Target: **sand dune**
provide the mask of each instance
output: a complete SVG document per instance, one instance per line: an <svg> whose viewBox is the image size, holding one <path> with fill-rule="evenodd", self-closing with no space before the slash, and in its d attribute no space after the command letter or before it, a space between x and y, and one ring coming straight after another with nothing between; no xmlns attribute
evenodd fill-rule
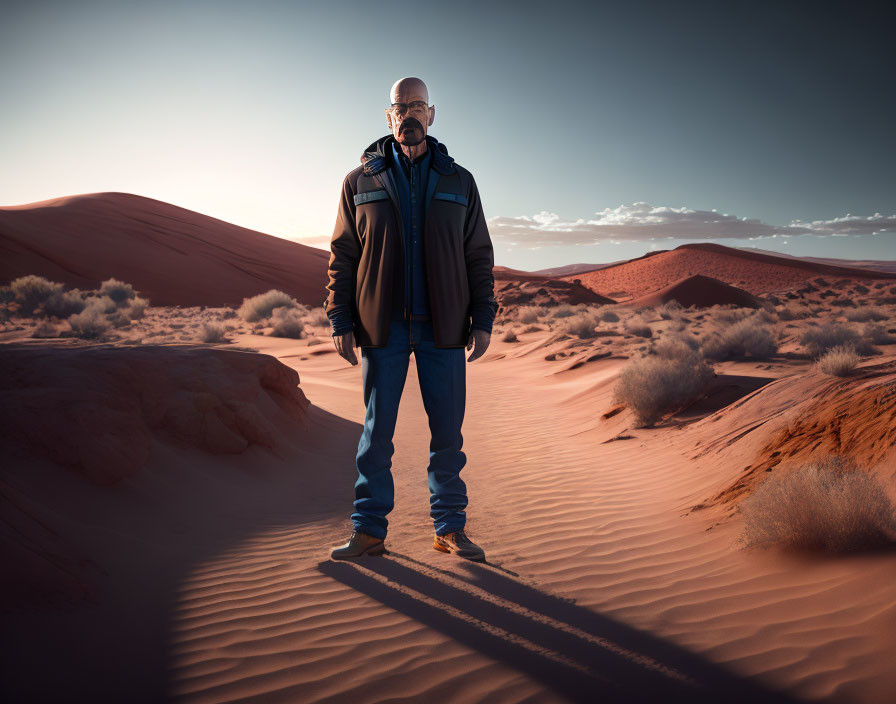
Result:
<svg viewBox="0 0 896 704"><path fill-rule="evenodd" d="M395 439L396 510L390 516L389 555L348 564L328 561L328 548L347 538L354 475L353 458L363 418L359 368L298 341L241 334L240 341L297 369L308 400L308 431L295 426L280 457L259 445L233 456L179 448L156 436L147 466L104 492L44 460L8 468L3 479L42 510L41 520L69 543L67 555L90 559L94 602L67 612L23 611L3 615L17 643L6 681L10 692L82 691L94 701L332 701L341 700L558 701L755 701L789 696L831 701L881 702L896 684L890 662L896 618L896 563L887 555L807 561L737 547L737 520L721 506L691 509L732 482L801 398L790 367L768 371L742 361L720 364L721 377L764 377L762 385L733 382L743 390L716 410L650 430L633 429L626 411L603 418L623 358L561 370L544 360L545 352L567 344L546 331L522 334L520 344L495 342L483 360L469 366L468 418L464 432L470 502L468 530L487 550L490 565L471 564L432 550L425 473L428 444L427 423L412 363ZM78 642L87 618L92 630L90 646L59 653L53 643ZM766 419L766 426L747 434L741 426ZM55 680L37 677L52 662Z"/></svg>
<svg viewBox="0 0 896 704"><path fill-rule="evenodd" d="M306 305L320 306L324 298L329 252L233 225L221 220L153 199L125 193L95 193L61 198L20 206L0 207L0 281L6 282L20 276L35 274L82 289L96 289L101 281L111 277L130 283L154 305L208 306L239 305L243 299L277 287Z"/></svg>
<svg viewBox="0 0 896 704"><path fill-rule="evenodd" d="M634 298L651 293L685 277L696 275L710 276L730 285L741 288L754 295L786 290L819 276L825 276L858 280L896 280L896 274L856 268L832 266L795 259L745 251L711 243L684 244L670 251L653 252L638 258L590 272L558 277L567 280L580 279L582 284L602 295L619 300Z"/></svg>
<svg viewBox="0 0 896 704"><path fill-rule="evenodd" d="M654 307L670 301L676 301L684 307L694 306L700 308L716 305L732 305L751 308L757 308L760 304L756 297L745 291L708 276L696 274L678 280L652 293L627 301L627 304L633 307Z"/></svg>

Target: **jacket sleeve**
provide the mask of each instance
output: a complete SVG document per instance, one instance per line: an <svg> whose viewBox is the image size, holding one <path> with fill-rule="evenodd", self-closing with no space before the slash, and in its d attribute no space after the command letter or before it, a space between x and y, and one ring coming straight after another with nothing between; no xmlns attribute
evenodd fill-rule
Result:
<svg viewBox="0 0 896 704"><path fill-rule="evenodd" d="M467 272L470 289L470 304L469 313L472 318L472 327L491 332L498 307L494 293L494 253L475 179L471 175L471 184L464 230L464 249Z"/></svg>
<svg viewBox="0 0 896 704"><path fill-rule="evenodd" d="M356 229L354 196L349 179L347 176L343 183L334 230L330 245L331 253L328 268L329 281L326 287L328 294L324 302L324 308L333 328L333 334L342 334L353 330L352 310L354 298L355 276L361 253L361 244Z"/></svg>

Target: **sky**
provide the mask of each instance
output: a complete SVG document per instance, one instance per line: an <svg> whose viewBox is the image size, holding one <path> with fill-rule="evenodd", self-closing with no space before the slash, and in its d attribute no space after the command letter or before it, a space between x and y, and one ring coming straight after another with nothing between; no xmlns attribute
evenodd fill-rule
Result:
<svg viewBox="0 0 896 704"><path fill-rule="evenodd" d="M579 262L603 263L700 240L819 257L896 260L896 117L894 11L892 3L700 2L431 2L251 2L53 2L4 0L0 31L0 205L18 205L83 193L119 191L155 198L270 234L328 250L342 182L370 143L389 132L383 112L396 79L416 75L426 81L437 116L429 130L476 179L499 265L531 270Z"/></svg>

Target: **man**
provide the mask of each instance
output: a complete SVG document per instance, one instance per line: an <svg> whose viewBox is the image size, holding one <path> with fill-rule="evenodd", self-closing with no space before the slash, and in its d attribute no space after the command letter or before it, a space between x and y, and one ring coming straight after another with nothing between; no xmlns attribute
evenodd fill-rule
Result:
<svg viewBox="0 0 896 704"><path fill-rule="evenodd" d="M361 165L350 172L344 180L331 246L328 293L324 306L332 325L335 348L352 365L358 364L353 347L361 347L365 422L358 448L352 533L347 543L331 550L331 558L340 559L384 553L389 513L394 505L394 486L391 472L394 429L412 350L431 433L428 475L435 550L482 562L485 552L465 534L467 488L459 474L466 462L461 431L466 399L464 348L474 350L466 362L479 358L488 348L497 305L494 295L493 249L473 175L449 157L446 147L427 133L435 118L435 106L430 106L427 87L421 79L407 76L393 84L386 116L391 133L370 144L361 156Z"/></svg>

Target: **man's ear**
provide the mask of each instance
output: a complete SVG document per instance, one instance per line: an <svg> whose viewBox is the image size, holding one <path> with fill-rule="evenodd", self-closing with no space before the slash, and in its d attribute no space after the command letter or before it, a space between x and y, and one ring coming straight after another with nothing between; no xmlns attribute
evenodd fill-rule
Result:
<svg viewBox="0 0 896 704"><path fill-rule="evenodd" d="M435 108L434 104L431 108L430 113L430 117L428 122L428 126L430 126L433 124L435 115Z"/></svg>

